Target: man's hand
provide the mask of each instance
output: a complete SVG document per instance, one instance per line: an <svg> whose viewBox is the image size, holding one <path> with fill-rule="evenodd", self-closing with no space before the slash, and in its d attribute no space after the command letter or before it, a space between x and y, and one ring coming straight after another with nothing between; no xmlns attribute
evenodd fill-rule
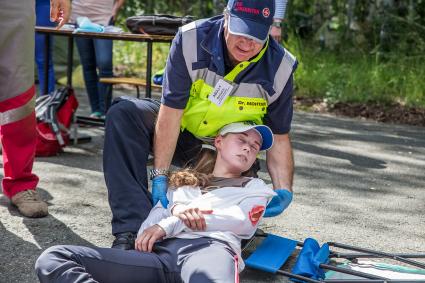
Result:
<svg viewBox="0 0 425 283"><path fill-rule="evenodd" d="M279 44L281 41L282 37L281 32L282 34L282 30L281 27L273 26L272 27L270 33L270 34Z"/></svg>
<svg viewBox="0 0 425 283"><path fill-rule="evenodd" d="M277 189L274 191L278 194L277 195L273 197L269 204L267 205L264 217L272 217L276 216L280 214L289 206L292 201L293 197L293 193L286 189Z"/></svg>
<svg viewBox="0 0 425 283"><path fill-rule="evenodd" d="M163 175L159 175L159 176L154 177L152 181L152 202L154 207L159 201L160 201L163 207L167 209L168 203L167 195L168 181L167 176Z"/></svg>
<svg viewBox="0 0 425 283"><path fill-rule="evenodd" d="M186 226L192 230L197 231L205 231L206 229L206 222L204 216L204 214L210 214L214 211L210 210L201 210L198 208L189 208L177 214L177 217L183 221Z"/></svg>
<svg viewBox="0 0 425 283"><path fill-rule="evenodd" d="M57 22L58 24L56 28L56 29L60 29L64 24L68 22L70 17L71 11L71 5L69 0L50 0L50 21L53 22Z"/></svg>
<svg viewBox="0 0 425 283"><path fill-rule="evenodd" d="M164 239L163 238L166 234L164 230L158 225L154 225L144 230L144 232L136 239L135 244L135 249L139 251L147 252L151 252L154 245L156 241L160 240Z"/></svg>

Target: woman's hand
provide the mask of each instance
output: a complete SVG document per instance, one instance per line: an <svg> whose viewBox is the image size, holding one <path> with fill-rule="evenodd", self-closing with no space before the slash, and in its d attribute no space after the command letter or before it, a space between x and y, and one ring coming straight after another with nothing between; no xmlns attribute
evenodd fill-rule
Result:
<svg viewBox="0 0 425 283"><path fill-rule="evenodd" d="M58 24L56 28L56 29L60 29L62 26L68 22L70 17L71 11L71 4L69 0L50 0L50 18L51 22L57 22Z"/></svg>
<svg viewBox="0 0 425 283"><path fill-rule="evenodd" d="M206 222L204 216L204 214L210 214L214 211L210 210L201 210L198 208L188 208L177 215L178 218L182 220L187 227L195 231L202 231L206 230Z"/></svg>
<svg viewBox="0 0 425 283"><path fill-rule="evenodd" d="M270 33L271 36L280 44L281 44L282 34L281 36L282 31L281 27L273 26L272 27Z"/></svg>
<svg viewBox="0 0 425 283"><path fill-rule="evenodd" d="M154 225L144 230L144 232L136 239L135 244L135 249L139 251L147 252L151 252L153 247L154 243L159 240L162 240L163 238L166 234L164 230L158 225Z"/></svg>

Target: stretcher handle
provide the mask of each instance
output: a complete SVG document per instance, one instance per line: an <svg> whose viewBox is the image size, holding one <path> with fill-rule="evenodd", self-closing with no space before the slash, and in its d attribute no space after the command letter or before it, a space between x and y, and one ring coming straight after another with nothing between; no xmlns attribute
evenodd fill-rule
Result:
<svg viewBox="0 0 425 283"><path fill-rule="evenodd" d="M425 264L417 261L399 256L395 254L388 253L364 248L356 247L344 244L333 242L328 242L328 245L331 246L359 252L374 254L375 255L400 261L401 262L415 266L420 268L425 269Z"/></svg>

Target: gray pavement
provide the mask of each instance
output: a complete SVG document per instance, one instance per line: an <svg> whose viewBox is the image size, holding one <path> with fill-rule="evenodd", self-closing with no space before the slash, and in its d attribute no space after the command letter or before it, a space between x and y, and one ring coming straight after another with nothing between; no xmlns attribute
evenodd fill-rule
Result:
<svg viewBox="0 0 425 283"><path fill-rule="evenodd" d="M334 241L391 252L425 252L425 128L394 125L308 113L295 113L292 136L296 166L293 203L283 215L263 221L262 228L268 232L299 240L312 237L321 242ZM80 133L92 136L92 142L68 147L59 156L47 158L37 158L33 169L40 176L39 190L49 204L50 215L42 219L30 219L21 217L5 196L0 194L0 282L37 282L33 269L35 260L44 249L56 244L69 244L110 246L112 240L110 224L110 214L102 170L102 156L103 130L96 128L81 128ZM282 278L247 270L242 275L242 282L286 282ZM84 95L78 95L81 105L79 113L87 113L87 103ZM270 182L268 175L262 172L262 178Z"/></svg>

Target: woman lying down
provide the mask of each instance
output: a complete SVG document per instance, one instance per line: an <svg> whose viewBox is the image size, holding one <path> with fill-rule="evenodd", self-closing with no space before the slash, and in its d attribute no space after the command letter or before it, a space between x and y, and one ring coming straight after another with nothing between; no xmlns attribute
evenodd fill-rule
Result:
<svg viewBox="0 0 425 283"><path fill-rule="evenodd" d="M78 246L54 246L43 252L36 262L36 271L40 282L120 282L126 283L137 282L238 282L238 274L243 268L243 262L241 258L241 239L248 239L252 237L268 203L275 194L273 190L258 178L247 177L259 151L269 149L273 143L273 134L267 126L242 123L233 123L222 128L214 141L215 150L203 149L203 154L195 168L174 172L170 177L170 184L167 196L170 202L166 209L158 202L140 228L133 251L105 248L97 248Z"/></svg>

